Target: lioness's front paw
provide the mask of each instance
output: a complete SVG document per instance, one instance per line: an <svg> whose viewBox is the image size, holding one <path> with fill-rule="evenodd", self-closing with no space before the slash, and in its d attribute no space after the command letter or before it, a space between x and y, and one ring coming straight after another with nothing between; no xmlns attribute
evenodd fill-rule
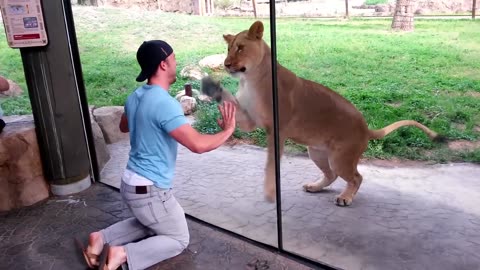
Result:
<svg viewBox="0 0 480 270"><path fill-rule="evenodd" d="M349 206L352 204L352 198L349 198L341 196L337 196L335 199L335 204L338 206L344 207Z"/></svg>
<svg viewBox="0 0 480 270"><path fill-rule="evenodd" d="M207 76L201 79L201 92L206 95L213 99L216 99L219 103L221 98L221 94L223 90L220 84L220 82L213 80L211 77Z"/></svg>

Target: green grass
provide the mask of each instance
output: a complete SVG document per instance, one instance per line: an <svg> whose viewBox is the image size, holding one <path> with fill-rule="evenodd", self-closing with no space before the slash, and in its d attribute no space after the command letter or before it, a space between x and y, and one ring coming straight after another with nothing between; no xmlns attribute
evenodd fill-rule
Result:
<svg viewBox="0 0 480 270"><path fill-rule="evenodd" d="M388 2L390 0L366 0L365 3L367 5L371 5L384 4Z"/></svg>
<svg viewBox="0 0 480 270"><path fill-rule="evenodd" d="M452 140L478 140L480 136L480 47L479 21L461 20L416 20L416 30L412 33L394 33L389 30L391 21L387 19L369 20L354 19L349 21L277 18L277 57L282 64L300 76L323 84L345 96L364 114L370 128L377 129L401 119L413 119L419 121ZM139 70L135 58L136 49L144 39L165 39L175 48L179 71L187 65L196 63L205 56L226 52L226 46L221 34L238 32L248 28L254 20L253 18L226 18L202 17L146 11L142 12L118 9L75 7L74 12L85 82L89 104L98 106L123 105L126 97L140 84L134 81ZM365 156L376 158L399 158L440 161L463 161L480 162L480 150L465 152L452 152L443 145L433 143L418 129L407 127L396 131L384 139L371 142ZM17 81L26 90L19 51L7 47L4 35L0 35L0 73ZM197 120L195 127L203 132L212 133L217 131L215 119L218 115L216 104L202 104L196 114ZM8 99L1 104L7 114L18 114L31 113L28 96L25 92L21 97ZM265 146L265 134L262 129L250 133L236 132L235 137L247 139L261 146ZM236 91L237 81L223 74L222 82L232 93ZM182 88L187 79L179 77L172 87L172 95ZM266 40L270 45L269 20L264 19ZM306 150L303 146L289 143L289 149L302 152ZM198 89L198 82L193 81L193 86Z"/></svg>

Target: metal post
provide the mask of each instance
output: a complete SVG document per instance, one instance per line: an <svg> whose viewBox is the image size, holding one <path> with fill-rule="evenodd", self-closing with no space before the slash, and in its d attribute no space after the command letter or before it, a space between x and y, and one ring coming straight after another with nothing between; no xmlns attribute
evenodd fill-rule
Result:
<svg viewBox="0 0 480 270"><path fill-rule="evenodd" d="M189 83L187 83L184 85L185 95L191 97L193 96L192 91L192 85Z"/></svg>
<svg viewBox="0 0 480 270"><path fill-rule="evenodd" d="M91 186L91 177L98 177L98 173L91 129L89 113L83 81L81 66L73 23L73 18L70 0L61 1L42 1L45 25L49 39L49 45L42 47L32 47L20 49L37 135L45 176L49 180L52 193L56 195L65 195L81 191Z"/></svg>
<svg viewBox="0 0 480 270"><path fill-rule="evenodd" d="M273 105L274 127L274 135L275 157L276 195L277 224L278 246L279 250L283 251L283 232L282 223L281 200L280 172L279 144L279 127L278 104L277 81L277 62L276 45L276 41L275 0L270 0L270 23L271 45L271 54L272 76L272 85Z"/></svg>

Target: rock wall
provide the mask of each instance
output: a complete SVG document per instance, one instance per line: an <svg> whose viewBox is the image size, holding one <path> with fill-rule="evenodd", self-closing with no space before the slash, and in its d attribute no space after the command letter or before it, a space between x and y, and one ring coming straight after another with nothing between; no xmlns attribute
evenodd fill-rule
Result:
<svg viewBox="0 0 480 270"><path fill-rule="evenodd" d="M7 211L15 208L19 208L32 205L49 197L49 186L44 176L41 162L40 153L37 141L33 119L9 123L0 135L0 211Z"/></svg>
<svg viewBox="0 0 480 270"><path fill-rule="evenodd" d="M460 13L471 12L472 8L472 0L417 0L414 5L414 13L419 15L428 14L453 14ZM376 12L383 13L391 13L395 10L396 2L395 0L391 0L386 4L382 4L371 6L366 6L364 5L356 8L374 8ZM381 14L384 15L389 15L387 14Z"/></svg>
<svg viewBox="0 0 480 270"><path fill-rule="evenodd" d="M445 12L449 11L453 12L462 11L471 11L472 7L472 0L418 0L417 7L418 8L420 8L431 11L441 11Z"/></svg>
<svg viewBox="0 0 480 270"><path fill-rule="evenodd" d="M110 144L129 139L129 133L124 133L120 132L119 127L120 120L124 110L124 106L108 106L104 107L95 108L92 112L93 116L95 120L98 124L105 140L106 144Z"/></svg>
<svg viewBox="0 0 480 270"><path fill-rule="evenodd" d="M194 11L194 1L190 0L177 1L169 0L158 0L158 5L159 9L160 9L167 12L179 12L192 14Z"/></svg>
<svg viewBox="0 0 480 270"><path fill-rule="evenodd" d="M97 159L97 163L99 171L103 170L103 169L108 161L109 161L111 157L106 144L104 136L102 130L99 125L96 121L93 115L94 106L89 106L91 125L93 136L96 155Z"/></svg>
<svg viewBox="0 0 480 270"><path fill-rule="evenodd" d="M35 130L34 120L32 115L14 115L3 117L7 125L0 135L0 211L8 211L12 209L28 206L48 198L50 194L48 181L44 177L39 148ZM123 134L118 131L118 124L122 110L116 107L106 107L97 109L90 105L90 116L99 170L101 171L110 158L110 154L108 150L104 135L104 131L110 132L107 137L112 141L128 138L128 134ZM96 110L99 112L102 126L97 123L94 116ZM107 127L113 127L111 131Z"/></svg>

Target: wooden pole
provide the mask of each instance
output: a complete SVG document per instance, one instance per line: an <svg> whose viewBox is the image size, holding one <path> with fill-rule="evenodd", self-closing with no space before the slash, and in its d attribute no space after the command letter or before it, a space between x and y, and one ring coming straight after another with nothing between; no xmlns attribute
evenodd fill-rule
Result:
<svg viewBox="0 0 480 270"><path fill-rule="evenodd" d="M472 19L475 20L476 12L476 4L477 0L471 0L473 1L472 6L473 4L472 9Z"/></svg>
<svg viewBox="0 0 480 270"><path fill-rule="evenodd" d="M254 0L252 0L253 7L254 17L257 18L256 9L256 1Z"/></svg>
<svg viewBox="0 0 480 270"><path fill-rule="evenodd" d="M346 15L346 18L349 18L349 13L348 0L345 0Z"/></svg>

